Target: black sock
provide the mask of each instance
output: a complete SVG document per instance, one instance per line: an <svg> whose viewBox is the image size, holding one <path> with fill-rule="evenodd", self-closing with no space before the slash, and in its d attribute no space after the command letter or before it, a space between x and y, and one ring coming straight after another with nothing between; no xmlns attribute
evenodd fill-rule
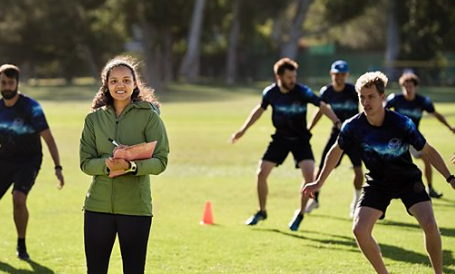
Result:
<svg viewBox="0 0 455 274"><path fill-rule="evenodd" d="M318 202L319 192L320 191L318 191L314 193L314 199L317 203Z"/></svg>
<svg viewBox="0 0 455 274"><path fill-rule="evenodd" d="M18 238L18 242L17 246L19 248L17 249L26 250L25 238Z"/></svg>

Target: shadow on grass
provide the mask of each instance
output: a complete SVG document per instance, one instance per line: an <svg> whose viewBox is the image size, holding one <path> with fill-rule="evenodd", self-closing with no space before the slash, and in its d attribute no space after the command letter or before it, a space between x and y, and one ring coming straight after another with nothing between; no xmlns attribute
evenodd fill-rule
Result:
<svg viewBox="0 0 455 274"><path fill-rule="evenodd" d="M354 252L358 253L357 245L354 239L352 238L340 235L335 235L324 233L312 231L306 231L301 233L310 234L324 235L326 239L321 239L313 237L303 235L299 233L290 232L284 231L277 229L263 229L259 228L254 230L266 232L271 232L280 234L286 236L308 241L317 243L317 247L316 245L315 248L322 249L320 248L332 250L337 249L335 250ZM347 249L341 247L347 247ZM341 246L339 247L333 247L336 246Z"/></svg>
<svg viewBox="0 0 455 274"><path fill-rule="evenodd" d="M455 201L444 197L442 197L433 201L433 207L444 207L455 208Z"/></svg>
<svg viewBox="0 0 455 274"><path fill-rule="evenodd" d="M56 273L52 270L31 260L27 262L31 265L32 269L33 270L18 269L6 263L0 262L0 271L4 271L1 273L16 274L54 274Z"/></svg>
<svg viewBox="0 0 455 274"><path fill-rule="evenodd" d="M389 226L393 226L404 227L419 230L421 230L420 226L417 224L406 223L394 221L391 221L387 220L389 221L378 222L379 225ZM455 229L453 228L438 227L442 236L449 237L455 237Z"/></svg>
<svg viewBox="0 0 455 274"><path fill-rule="evenodd" d="M242 99L242 96L257 95L259 101L264 87L260 88L254 85L250 87L246 86L231 86L233 87L211 85L170 84L166 89L155 91L159 101L164 103L171 102L175 103L206 102L213 102L231 100L237 97ZM30 86L24 85L19 88L25 94L30 96L39 101L41 100L62 102L67 101L92 101L100 86L95 85L73 85L51 86Z"/></svg>
<svg viewBox="0 0 455 274"><path fill-rule="evenodd" d="M242 84L230 86L223 84L216 83L200 84L195 84L173 83L162 89L156 90L156 94L159 100L164 103L169 102L210 102L231 100L236 97L243 96L256 96L260 101L262 90L272 82L255 82L250 84ZM38 100L61 101L79 101L92 100L99 88L99 84L81 85L64 85L32 86L24 84L20 86L20 90ZM453 95L452 88L436 87L420 87L421 93L431 98L436 103L441 102L448 103L455 102L455 96ZM446 117L455 115L454 112L444 114Z"/></svg>
<svg viewBox="0 0 455 274"><path fill-rule="evenodd" d="M421 230L420 226L416 223L409 223L401 222L390 220L379 220L376 225L389 226L394 226L407 228ZM315 215L310 215L314 218L325 218L332 219L349 222L352 222L352 219L335 216L319 214L313 214ZM455 228L450 228L442 227L438 226L442 236L449 237L455 237ZM446 200L452 202L451 200L445 199Z"/></svg>
<svg viewBox="0 0 455 274"><path fill-rule="evenodd" d="M42 100L51 101L63 102L68 101L91 101L94 97L98 90L99 86L79 86L73 85L75 86L48 86L50 87L42 86L37 87L33 86L21 86L20 89L25 94L32 97L38 101Z"/></svg>
<svg viewBox="0 0 455 274"><path fill-rule="evenodd" d="M312 247L319 249L337 250L359 253L360 251L354 238L345 236L313 231L306 231L299 233L288 232L277 229L261 229L259 228L254 230L266 232L271 232L280 234L286 236L317 243L317 245ZM379 244L380 246L383 257L397 261L415 264L419 264L431 268L429 259L427 255L422 254L396 246L384 244ZM455 261L453 257L453 252L450 250L443 250L443 260L445 267L443 268L444 273L455 274L455 270L449 268L446 266L453 266ZM322 235L325 239L321 239L313 237L300 235L302 233L309 234Z"/></svg>

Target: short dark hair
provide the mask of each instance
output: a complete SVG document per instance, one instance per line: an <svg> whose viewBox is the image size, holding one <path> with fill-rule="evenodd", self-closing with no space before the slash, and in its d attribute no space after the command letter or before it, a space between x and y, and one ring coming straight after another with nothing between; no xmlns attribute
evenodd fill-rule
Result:
<svg viewBox="0 0 455 274"><path fill-rule="evenodd" d="M411 72L405 72L407 73L402 73L404 74L400 77L399 82L400 86L405 86L403 85L407 82L413 82L415 86L418 86L419 82L419 79L416 74L415 74Z"/></svg>
<svg viewBox="0 0 455 274"><path fill-rule="evenodd" d="M357 92L360 92L361 89L365 87L368 88L373 85L375 86L379 94L384 94L386 85L387 85L388 79L386 75L379 71L375 71L377 72L368 72L359 77L357 81L356 82L355 87Z"/></svg>
<svg viewBox="0 0 455 274"><path fill-rule="evenodd" d="M273 68L275 75L283 75L285 71L285 70L289 70L293 71L297 70L299 66L298 65L297 63L289 58L282 58L275 63Z"/></svg>
<svg viewBox="0 0 455 274"><path fill-rule="evenodd" d="M15 78L18 83L19 79L20 70L17 66L10 64L5 64L1 66L0 67L0 74L4 74L3 73L9 78Z"/></svg>

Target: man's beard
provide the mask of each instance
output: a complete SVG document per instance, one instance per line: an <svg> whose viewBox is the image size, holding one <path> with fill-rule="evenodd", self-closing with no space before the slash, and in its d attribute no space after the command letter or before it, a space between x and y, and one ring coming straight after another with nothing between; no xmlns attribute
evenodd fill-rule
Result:
<svg viewBox="0 0 455 274"><path fill-rule="evenodd" d="M2 96L5 100L9 100L15 97L18 92L18 89L14 89L16 90L1 90L1 94Z"/></svg>
<svg viewBox="0 0 455 274"><path fill-rule="evenodd" d="M286 90L291 91L295 88L295 83L292 83L288 85L289 84L282 83L282 85Z"/></svg>

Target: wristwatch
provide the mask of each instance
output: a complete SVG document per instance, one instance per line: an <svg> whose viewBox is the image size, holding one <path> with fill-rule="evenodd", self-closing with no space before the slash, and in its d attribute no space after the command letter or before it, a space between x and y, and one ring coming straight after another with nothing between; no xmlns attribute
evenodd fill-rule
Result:
<svg viewBox="0 0 455 274"><path fill-rule="evenodd" d="M125 172L130 173L130 172L132 173L136 172L137 168L137 164L133 161L129 161L130 165L130 167L129 168L125 170Z"/></svg>
<svg viewBox="0 0 455 274"><path fill-rule="evenodd" d="M450 183L451 181L451 180L455 179L455 178L454 174L451 174L450 176L446 178L447 183Z"/></svg>

